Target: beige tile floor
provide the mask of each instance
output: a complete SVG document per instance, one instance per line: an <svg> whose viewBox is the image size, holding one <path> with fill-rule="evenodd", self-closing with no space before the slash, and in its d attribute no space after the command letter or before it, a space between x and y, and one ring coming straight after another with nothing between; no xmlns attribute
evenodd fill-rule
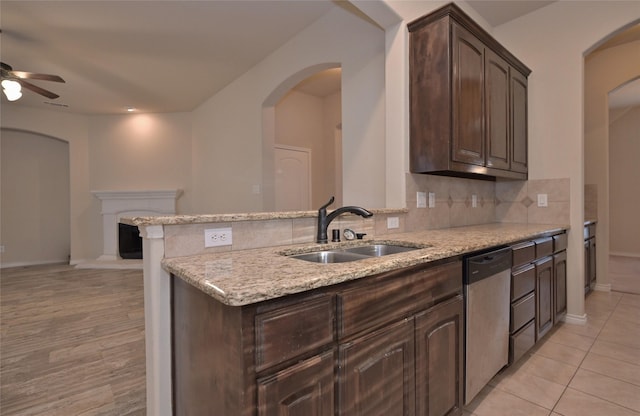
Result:
<svg viewBox="0 0 640 416"><path fill-rule="evenodd" d="M585 302L585 309L589 318L587 325L560 324L550 333L527 355L514 365L496 376L463 412L464 416L623 416L640 415L640 295L632 293L608 292L591 292Z"/></svg>

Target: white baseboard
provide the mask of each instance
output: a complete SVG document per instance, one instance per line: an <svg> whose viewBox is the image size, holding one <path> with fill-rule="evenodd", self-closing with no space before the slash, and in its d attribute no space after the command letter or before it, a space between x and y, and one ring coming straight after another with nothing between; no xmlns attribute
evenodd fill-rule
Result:
<svg viewBox="0 0 640 416"><path fill-rule="evenodd" d="M609 252L610 256L628 257L633 258L640 258L640 253L620 252Z"/></svg>
<svg viewBox="0 0 640 416"><path fill-rule="evenodd" d="M69 264L68 262L57 260L53 260L51 261L44 261L22 262L16 262L0 263L0 269L20 267L36 266L47 265L54 265Z"/></svg>
<svg viewBox="0 0 640 416"><path fill-rule="evenodd" d="M597 291L606 292L611 292L611 284L606 284L596 283L593 288L593 290Z"/></svg>
<svg viewBox="0 0 640 416"><path fill-rule="evenodd" d="M587 321L587 316L586 314L580 315L571 314L567 314L561 319L566 323L571 324L582 325L586 325Z"/></svg>
<svg viewBox="0 0 640 416"><path fill-rule="evenodd" d="M90 260L75 264L75 268L80 269L132 269L143 270L143 260L124 259L120 259L112 261L107 261L97 259L99 260Z"/></svg>

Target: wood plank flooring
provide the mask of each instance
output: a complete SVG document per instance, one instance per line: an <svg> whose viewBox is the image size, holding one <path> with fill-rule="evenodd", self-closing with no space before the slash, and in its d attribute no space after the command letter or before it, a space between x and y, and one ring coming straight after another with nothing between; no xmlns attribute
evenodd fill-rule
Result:
<svg viewBox="0 0 640 416"><path fill-rule="evenodd" d="M67 265L56 265L2 269L0 276L0 411L3 416L26 415L97 415L129 416L146 414L143 284L142 270L79 270Z"/></svg>

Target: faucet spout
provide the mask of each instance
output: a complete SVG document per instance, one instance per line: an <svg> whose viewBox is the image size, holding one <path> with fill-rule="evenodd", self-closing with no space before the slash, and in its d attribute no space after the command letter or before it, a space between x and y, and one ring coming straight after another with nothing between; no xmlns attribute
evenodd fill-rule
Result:
<svg viewBox="0 0 640 416"><path fill-rule="evenodd" d="M327 232L329 224L338 216L344 213L350 213L362 216L364 218L371 217L373 214L369 211L363 208L355 206L348 206L339 208L333 211L329 214L327 214L327 207L333 203L335 199L332 195L329 201L318 210L318 220L317 239L317 243L327 243L328 241Z"/></svg>

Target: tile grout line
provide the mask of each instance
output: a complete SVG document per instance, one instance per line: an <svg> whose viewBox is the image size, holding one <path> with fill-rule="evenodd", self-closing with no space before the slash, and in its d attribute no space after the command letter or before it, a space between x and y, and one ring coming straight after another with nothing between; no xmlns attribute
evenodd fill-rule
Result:
<svg viewBox="0 0 640 416"><path fill-rule="evenodd" d="M609 313L604 323L597 333L592 343L582 359L578 365L575 372L567 383L558 399L551 410L551 413L555 413L562 414L556 411L557 406L566 392L577 373L582 367L582 365L591 351L595 343L598 339L603 329L606 325L608 323L622 298L622 295L616 302L614 307ZM596 396L592 396L602 400L604 400ZM614 403L607 400L607 402ZM589 393L581 392L587 394ZM614 404L621 406L615 403Z"/></svg>

